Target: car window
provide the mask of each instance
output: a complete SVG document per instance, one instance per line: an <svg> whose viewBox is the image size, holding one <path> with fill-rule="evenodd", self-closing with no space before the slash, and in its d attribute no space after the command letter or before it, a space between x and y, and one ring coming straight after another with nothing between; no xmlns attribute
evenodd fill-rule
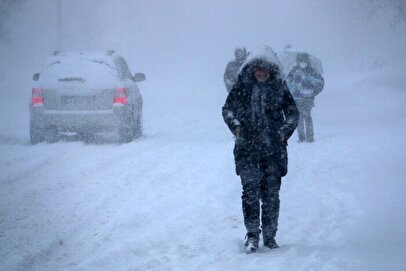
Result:
<svg viewBox="0 0 406 271"><path fill-rule="evenodd" d="M93 58L77 57L62 57L55 60L45 67L41 74L41 81L46 82L79 82L88 84L92 84L96 83L101 84L116 84L119 77L116 69L113 63L110 63L106 60Z"/></svg>
<svg viewBox="0 0 406 271"><path fill-rule="evenodd" d="M126 62L123 57L119 57L115 58L115 65L116 63L118 73L121 79L132 79L132 75Z"/></svg>

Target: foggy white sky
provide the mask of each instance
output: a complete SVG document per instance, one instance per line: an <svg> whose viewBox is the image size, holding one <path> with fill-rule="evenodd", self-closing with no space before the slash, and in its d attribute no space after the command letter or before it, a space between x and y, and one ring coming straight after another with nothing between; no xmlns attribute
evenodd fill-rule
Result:
<svg viewBox="0 0 406 271"><path fill-rule="evenodd" d="M282 49L286 43L290 43L295 47L303 48L317 55L323 60L326 72L330 73L340 70L354 70L371 67L375 59L379 62L401 64L406 58L406 34L404 29L393 30L389 26L387 18L369 18L360 1L346 0L337 1L319 0L276 0L272 1L260 0L253 1L243 0L203 1L193 0L163 0L143 1L121 0L114 1L104 0L64 0L63 5L63 50L104 50L110 48L116 49L126 57L133 71L143 71L151 78L163 81L185 77L193 78L199 81L217 81L212 84L216 87L222 86L221 77L226 64L233 56L233 50L236 45L244 45L249 49L257 45L268 44L277 51ZM56 47L56 0L28 0L21 13L12 16L13 30L9 43L0 45L1 55L6 61L1 64L6 66L8 78L15 73L30 78L32 73L41 68L47 57Z"/></svg>

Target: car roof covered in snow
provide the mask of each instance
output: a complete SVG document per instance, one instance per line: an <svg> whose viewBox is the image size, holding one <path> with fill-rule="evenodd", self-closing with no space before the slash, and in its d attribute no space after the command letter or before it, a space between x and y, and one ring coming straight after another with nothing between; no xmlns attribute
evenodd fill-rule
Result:
<svg viewBox="0 0 406 271"><path fill-rule="evenodd" d="M60 53L58 52L49 57L47 61L46 66L48 66L54 63L59 60L60 61L74 61L79 59L86 60L93 60L101 62L102 61L111 65L114 66L114 56L105 52L99 52L95 51L97 52L64 52Z"/></svg>
<svg viewBox="0 0 406 271"><path fill-rule="evenodd" d="M115 85L118 79L118 75L114 61L117 56L115 56L101 52L66 52L55 54L49 57L47 62L41 74L40 81L43 85L50 87L57 87L68 82L71 84L76 81L83 86L98 87L109 85L110 86Z"/></svg>

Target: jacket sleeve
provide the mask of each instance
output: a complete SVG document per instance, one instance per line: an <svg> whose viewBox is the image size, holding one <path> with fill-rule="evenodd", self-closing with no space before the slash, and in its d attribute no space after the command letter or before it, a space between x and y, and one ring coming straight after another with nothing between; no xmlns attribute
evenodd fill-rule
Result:
<svg viewBox="0 0 406 271"><path fill-rule="evenodd" d="M299 89L297 85L298 83L295 77L296 73L295 69L292 69L292 70L288 75L286 79L286 83L288 84L288 88L293 97L299 97L300 95Z"/></svg>
<svg viewBox="0 0 406 271"><path fill-rule="evenodd" d="M294 100L285 82L282 83L283 87L283 104L282 102L284 116L285 118L284 124L282 126L279 131L284 135L286 139L290 138L297 126L299 119L299 113Z"/></svg>
<svg viewBox="0 0 406 271"><path fill-rule="evenodd" d="M224 82L225 85L228 92L230 92L233 85L232 78L232 72L231 63L228 63L228 64L225 70L223 78Z"/></svg>
<svg viewBox="0 0 406 271"><path fill-rule="evenodd" d="M241 124L236 115L237 103L237 95L238 89L235 87L233 87L230 92L222 109L222 115L224 120L231 132L235 135L236 129L236 128L240 126Z"/></svg>
<svg viewBox="0 0 406 271"><path fill-rule="evenodd" d="M324 86L324 80L322 76L318 73L315 73L314 76L314 83L315 95L317 95L323 90Z"/></svg>

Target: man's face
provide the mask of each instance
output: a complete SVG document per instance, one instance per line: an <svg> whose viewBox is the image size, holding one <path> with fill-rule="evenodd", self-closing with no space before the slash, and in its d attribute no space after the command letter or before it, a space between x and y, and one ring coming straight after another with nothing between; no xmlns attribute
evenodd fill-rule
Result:
<svg viewBox="0 0 406 271"><path fill-rule="evenodd" d="M257 81L260 82L264 82L268 80L270 76L270 74L269 70L261 68L255 68L254 71L254 75Z"/></svg>
<svg viewBox="0 0 406 271"><path fill-rule="evenodd" d="M246 57L244 53L245 52L239 51L241 52L237 52L236 56L236 60L241 63L242 63L244 62Z"/></svg>
<svg viewBox="0 0 406 271"><path fill-rule="evenodd" d="M303 69L304 69L308 66L307 62L301 61L300 63L299 61L299 66Z"/></svg>

